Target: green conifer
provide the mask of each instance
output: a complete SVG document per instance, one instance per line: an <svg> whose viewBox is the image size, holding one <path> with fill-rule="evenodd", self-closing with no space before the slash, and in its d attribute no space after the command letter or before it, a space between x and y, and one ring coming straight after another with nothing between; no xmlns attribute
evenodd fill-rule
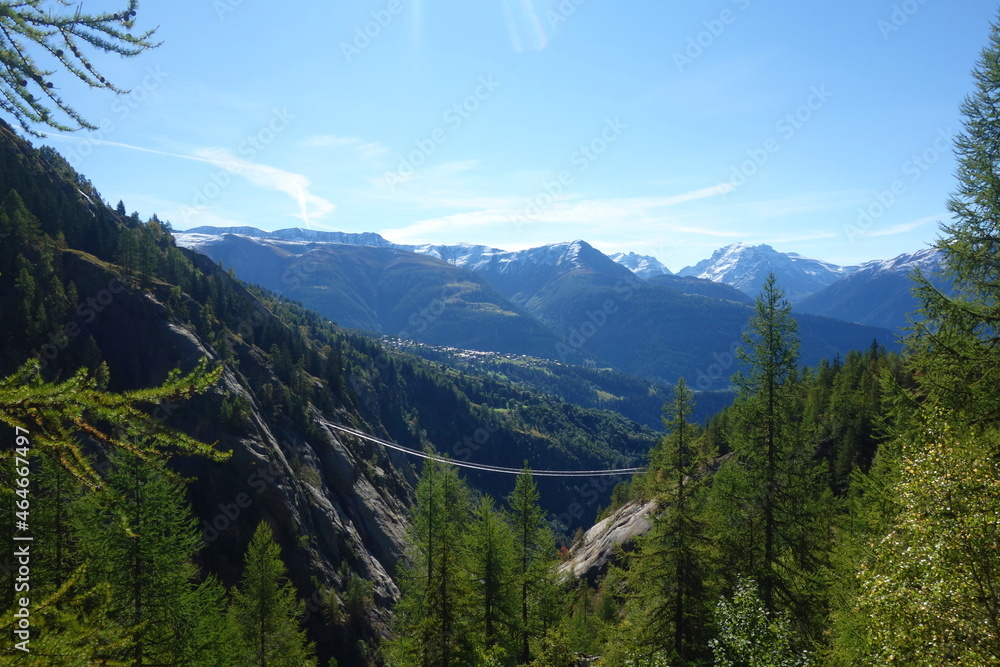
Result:
<svg viewBox="0 0 1000 667"><path fill-rule="evenodd" d="M245 567L240 586L233 596L231 629L235 628L237 664L260 667L303 667L316 664L312 656L314 648L307 639L299 621L304 611L304 603L298 598L295 588L288 579L285 567L280 555L280 548L273 540L272 531L265 522L260 522L253 536L245 554Z"/></svg>

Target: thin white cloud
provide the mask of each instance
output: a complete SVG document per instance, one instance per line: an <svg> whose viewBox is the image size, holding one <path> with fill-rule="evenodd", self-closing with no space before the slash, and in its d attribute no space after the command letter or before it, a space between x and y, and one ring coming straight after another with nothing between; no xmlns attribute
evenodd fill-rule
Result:
<svg viewBox="0 0 1000 667"><path fill-rule="evenodd" d="M603 199L584 199L581 195L565 191L554 196L539 183L537 192L530 196L465 194L470 191L458 177L479 168L481 160L467 159L424 168L393 184L397 186L419 180L428 182L420 188L400 187L392 194L398 203L417 206L440 208L512 209L502 215L514 215L527 208L544 209L539 218L554 222L563 221L572 222L573 209L566 206L576 200L576 206L594 212L604 210L608 212L625 209L656 209L726 194L732 190L732 185L724 183L675 195ZM369 184L384 191L387 178L383 176L369 178ZM385 196L380 192L377 197Z"/></svg>
<svg viewBox="0 0 1000 667"><path fill-rule="evenodd" d="M878 237L896 235L910 232L922 227L930 223L940 221L944 216L929 216L905 223L898 224L886 229L867 232L865 236L874 237Z"/></svg>
<svg viewBox="0 0 1000 667"><path fill-rule="evenodd" d="M255 186L263 189L282 192L295 200L298 206L298 214L293 216L300 219L308 228L312 220L320 219L332 213L336 208L334 204L323 198L310 192L311 180L306 176L278 168L253 162L237 156L227 149L211 147L195 149L195 156L157 150L113 141L59 134L48 134L47 137L76 142L112 146L142 152L211 164L243 178Z"/></svg>
<svg viewBox="0 0 1000 667"><path fill-rule="evenodd" d="M341 147L355 145L362 143L362 139L355 137L335 135L331 134L325 135L314 135L305 139L303 143L309 147Z"/></svg>
<svg viewBox="0 0 1000 667"><path fill-rule="evenodd" d="M682 203L708 198L719 195L723 195L732 191L733 187L730 183L722 183L720 184L676 195L664 197L655 197L639 198L632 201L641 202L645 202L652 208L658 207L671 206Z"/></svg>
<svg viewBox="0 0 1000 667"><path fill-rule="evenodd" d="M366 141L358 137L327 134L325 135L314 135L304 140L303 144L308 147L315 148L351 148L361 157L372 160L386 156L389 151L385 146L376 141Z"/></svg>
<svg viewBox="0 0 1000 667"><path fill-rule="evenodd" d="M78 136L55 133L45 133L46 138L52 138L78 144L93 145L102 145L123 148L136 151L202 162L208 162L210 161L187 155L163 151L117 142L101 139L83 136Z"/></svg>
<svg viewBox="0 0 1000 667"><path fill-rule="evenodd" d="M525 229L543 225L572 227L574 236L605 232L611 227L627 225L629 230L634 233L661 231L670 224L670 218L653 211L719 195L728 191L728 184L722 184L675 195L651 197L573 200L567 197L553 199L550 195L527 198L504 198L499 201L500 206L484 209L476 209L417 221L403 227L382 230L380 233L399 242L419 243L432 241L443 233L495 226L501 226L521 232ZM693 233L714 234L692 226L684 229Z"/></svg>
<svg viewBox="0 0 1000 667"><path fill-rule="evenodd" d="M311 220L324 218L335 210L336 206L327 200L310 192L311 180L304 175L253 162L237 156L227 149L215 148L200 148L195 151L198 158L209 162L245 179L254 185L261 188L285 193L297 202L299 209L298 217L309 227Z"/></svg>

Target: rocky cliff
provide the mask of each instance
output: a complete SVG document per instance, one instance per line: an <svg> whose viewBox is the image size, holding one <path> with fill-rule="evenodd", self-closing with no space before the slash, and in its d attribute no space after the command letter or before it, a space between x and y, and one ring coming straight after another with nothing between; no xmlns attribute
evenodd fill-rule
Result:
<svg viewBox="0 0 1000 667"><path fill-rule="evenodd" d="M631 502L618 509L610 516L597 523L584 534L582 539L570 550L570 558L559 566L559 574L585 580L593 586L607 571L608 565L613 561L619 550L629 551L635 547L634 540L644 534L651 528L658 506L656 500L645 502Z"/></svg>

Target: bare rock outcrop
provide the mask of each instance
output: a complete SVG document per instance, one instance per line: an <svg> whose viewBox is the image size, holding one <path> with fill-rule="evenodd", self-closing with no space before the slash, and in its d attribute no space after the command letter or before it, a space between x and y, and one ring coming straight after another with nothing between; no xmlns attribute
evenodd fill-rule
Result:
<svg viewBox="0 0 1000 667"><path fill-rule="evenodd" d="M559 566L558 570L561 575L582 579L592 583L606 573L609 563L613 561L618 548L628 551L634 547L634 539L650 530L658 506L656 501L628 503L603 520L597 523L585 533L581 541L571 549L570 558Z"/></svg>

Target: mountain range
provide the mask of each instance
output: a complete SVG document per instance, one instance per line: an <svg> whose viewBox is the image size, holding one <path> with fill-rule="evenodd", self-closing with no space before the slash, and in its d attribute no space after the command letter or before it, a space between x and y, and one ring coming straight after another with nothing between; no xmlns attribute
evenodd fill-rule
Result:
<svg viewBox="0 0 1000 667"><path fill-rule="evenodd" d="M656 257L629 252L605 256L645 281L671 286L681 292L748 302L757 295L768 273L773 272L786 296L800 311L893 329L905 323L916 302L902 293L908 289L910 276L915 268L931 276L940 271L941 255L932 249L926 249L884 260L873 260L860 265L843 266L793 253L780 252L765 244L734 243L718 249L709 257L674 273ZM509 251L481 245L465 244L434 244L414 245L396 244L375 233L345 233L292 228L270 232L251 227L218 227L204 226L176 233L178 244L197 250L203 246L217 244L221 235L230 234L275 241L329 243L365 247L391 248L434 257L460 268L484 275L494 284L521 280L525 263L556 267L576 242L550 244L522 251ZM877 315L868 307L840 297L847 290L852 291L875 279L892 281L895 287ZM739 297L734 291L711 287L708 283L732 287L750 298Z"/></svg>
<svg viewBox="0 0 1000 667"><path fill-rule="evenodd" d="M463 373L332 325L328 320L260 287L239 281L206 256L176 246L166 223L125 215L104 204L100 193L51 148L35 149L0 120L0 238L0 308L6 318L0 332L0 377L7 377L33 358L41 363L41 382L69 378L87 369L109 392L132 392L160 384L173 372L188 372L204 359L222 373L218 384L200 396L181 395L147 407L156 420L231 455L224 463L197 456L174 456L169 463L186 482L185 496L204 544L197 556L199 569L231 587L240 580L246 546L261 520L271 526L290 576L306 607L305 623L323 660L336 657L342 664L364 664L360 649L388 632L389 610L400 593L393 579L403 555L415 480L414 459L342 433L340 426L352 427L417 450L433 449L457 460L519 468L527 461L534 469L597 470L638 465L659 434L611 410L576 405L502 377ZM570 534L610 501L612 482L599 479L540 478L543 510L555 529ZM473 471L466 477L476 489L501 499L511 492L512 477ZM580 382L641 396L641 384L592 374ZM349 582L366 581L366 603L346 613ZM11 591L16 570L10 551L0 565ZM105 447L82 436L87 454L107 460ZM47 498L40 478L34 478L33 510ZM435 258L405 253L439 268L458 270ZM483 300L504 298L483 284ZM255 247L262 253L281 254L281 247ZM372 246L364 251L401 252Z"/></svg>
<svg viewBox="0 0 1000 667"><path fill-rule="evenodd" d="M514 252L471 244L408 246L393 244L376 234L348 234L289 229L271 233L251 228L202 227L174 234L178 244L205 254L233 270L236 275L310 307L342 326L442 346L522 355L568 363L609 367L653 381L671 383L683 375L699 389L724 389L736 367L733 354L751 314L757 279L774 270L783 289L788 282L801 299L851 274L854 269L776 252L768 246L731 245L715 253L712 259L674 274L655 259L632 254L609 257L584 241L557 243ZM897 346L896 333L848 313L826 318L826 313L797 309L804 363L810 364L869 345L875 339L892 348ZM894 270L904 277L906 261L900 260Z"/></svg>
<svg viewBox="0 0 1000 667"><path fill-rule="evenodd" d="M341 434L345 424L417 449L431 449L480 464L583 470L639 465L660 435L652 429L669 394L662 384L683 374L700 393L701 417L725 401L728 378L736 368L735 351L752 309L751 296L734 286L739 272L713 271L719 280L672 274L660 264L635 255L609 257L582 240L511 252L475 245L401 247L375 234L204 228L174 235L155 216L146 223L108 207L93 186L52 149L35 149L0 121L0 236L14 236L0 251L0 308L6 317L0 356L0 374L8 375L32 357L44 357L43 379L69 377L82 368L97 369L110 391L129 392L160 383L172 370L188 371L203 358L220 367L221 381L208 394L154 406L164 423L232 454L225 464L187 455L172 461L177 472L190 481L186 493L205 541L198 564L229 586L235 584L242 568L239 556L260 520L271 525L292 579L306 603L308 627L323 656L358 665L360 644L386 633L390 607L400 594L393 577L403 555L416 471L405 456ZM876 305L887 279L898 280L915 266L934 270L938 257L915 255L866 264L811 296L830 290L829 312L845 313L852 300L867 301L865 318L887 317ZM894 348L893 331L804 312L797 306L803 364L879 341ZM609 481L540 478L543 511L564 536L585 525L612 496ZM467 479L478 490L500 498L510 492L509 479L471 470ZM351 580L369 581L371 601L350 617L342 615ZM330 319L378 334L395 333L392 341L342 329ZM719 262L741 264L733 247ZM486 363L468 349L488 349ZM404 338L434 343L428 351ZM288 300L308 302L315 312Z"/></svg>
<svg viewBox="0 0 1000 667"><path fill-rule="evenodd" d="M919 271L938 289L949 291L949 281L942 275L943 255L939 250L930 248L912 253L903 254L888 260L867 262L843 278L804 298L796 304L796 308L803 312L859 322L875 326L901 331L910 325L910 318L916 313L918 302L912 293L913 285L911 278L914 271Z"/></svg>

